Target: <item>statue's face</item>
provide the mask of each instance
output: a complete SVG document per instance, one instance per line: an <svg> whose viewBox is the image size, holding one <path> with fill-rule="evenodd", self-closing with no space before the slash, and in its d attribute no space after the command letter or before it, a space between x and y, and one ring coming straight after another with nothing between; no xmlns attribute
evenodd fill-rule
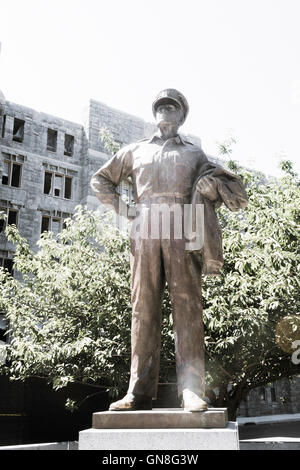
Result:
<svg viewBox="0 0 300 470"><path fill-rule="evenodd" d="M174 102L170 102L168 103L164 103L157 106L156 113L156 123L158 127L160 123L161 124L177 124L179 128L183 118L183 112L180 106L178 105Z"/></svg>

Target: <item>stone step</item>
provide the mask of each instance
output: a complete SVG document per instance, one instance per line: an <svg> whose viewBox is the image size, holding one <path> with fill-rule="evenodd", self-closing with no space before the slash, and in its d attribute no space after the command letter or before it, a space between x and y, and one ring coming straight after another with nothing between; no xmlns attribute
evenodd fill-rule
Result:
<svg viewBox="0 0 300 470"><path fill-rule="evenodd" d="M228 421L227 408L208 408L208 410L203 412L187 412L180 408L163 409L155 408L148 411L143 410L135 411L113 411L97 412L93 413L92 425L93 429L160 429L205 428L226 428Z"/></svg>
<svg viewBox="0 0 300 470"><path fill-rule="evenodd" d="M179 454L186 450L238 450L239 446L237 425L236 422L229 422L225 428L170 429L126 429L96 429L92 428L79 432L79 450L117 450L155 450L176 450Z"/></svg>

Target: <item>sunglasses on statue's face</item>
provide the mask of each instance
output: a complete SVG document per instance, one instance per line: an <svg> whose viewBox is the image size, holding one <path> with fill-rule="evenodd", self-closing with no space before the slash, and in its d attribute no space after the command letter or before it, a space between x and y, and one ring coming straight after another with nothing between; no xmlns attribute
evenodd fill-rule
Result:
<svg viewBox="0 0 300 470"><path fill-rule="evenodd" d="M156 112L158 113L167 112L172 112L180 109L179 106L176 105L171 103L167 103L159 105L158 106Z"/></svg>

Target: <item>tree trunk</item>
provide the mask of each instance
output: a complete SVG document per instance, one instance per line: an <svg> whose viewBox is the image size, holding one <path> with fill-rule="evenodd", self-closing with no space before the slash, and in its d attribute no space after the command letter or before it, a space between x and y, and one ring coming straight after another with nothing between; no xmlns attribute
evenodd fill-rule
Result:
<svg viewBox="0 0 300 470"><path fill-rule="evenodd" d="M215 400L211 400L211 405L215 407L220 407L227 408L228 412L228 417L230 421L236 421L236 416L238 407L239 407L244 389L244 385L239 386L231 396L227 389L227 384L224 384L224 386L220 387L219 397Z"/></svg>
<svg viewBox="0 0 300 470"><path fill-rule="evenodd" d="M225 406L227 407L228 413L228 417L229 421L236 421L236 417L238 406L239 408L240 401L235 398L229 398Z"/></svg>
<svg viewBox="0 0 300 470"><path fill-rule="evenodd" d="M226 404L228 411L228 416L229 420L234 421L236 421L237 410L238 410L241 401L246 391L245 383L241 383L234 391L235 392L231 395L228 393L226 397Z"/></svg>

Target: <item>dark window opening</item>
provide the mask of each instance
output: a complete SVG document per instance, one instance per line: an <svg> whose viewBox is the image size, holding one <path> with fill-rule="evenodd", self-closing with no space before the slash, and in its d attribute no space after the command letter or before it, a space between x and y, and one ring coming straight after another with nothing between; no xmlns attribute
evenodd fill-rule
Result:
<svg viewBox="0 0 300 470"><path fill-rule="evenodd" d="M13 225L11 224L17 225L17 210L2 208L0 208L0 211L5 213L7 216L7 218L5 219L0 219L0 232L4 232L6 227L6 225Z"/></svg>
<svg viewBox="0 0 300 470"><path fill-rule="evenodd" d="M2 341L2 343L6 343L7 341L7 333L6 335L7 330L7 326L6 322L4 318L4 316L0 316L0 345Z"/></svg>
<svg viewBox="0 0 300 470"><path fill-rule="evenodd" d="M52 217L44 215L42 216L41 233L42 233L46 231L52 231L55 236L59 234L61 230L66 228L66 224L63 218L57 217Z"/></svg>
<svg viewBox="0 0 300 470"><path fill-rule="evenodd" d="M7 334L6 336L7 328L7 321L5 319L4 315L0 315L0 344L1 342L6 343L7 341Z"/></svg>
<svg viewBox="0 0 300 470"><path fill-rule="evenodd" d="M65 133L64 150L64 155L68 156L72 156L73 155L74 143L74 136L66 134Z"/></svg>
<svg viewBox="0 0 300 470"><path fill-rule="evenodd" d="M42 219L41 233L42 233L49 230L50 220L50 218L45 216L43 216Z"/></svg>
<svg viewBox="0 0 300 470"><path fill-rule="evenodd" d="M49 150L53 152L55 152L57 148L57 131L50 129L48 129L47 132L47 150Z"/></svg>
<svg viewBox="0 0 300 470"><path fill-rule="evenodd" d="M8 225L13 225L11 224L17 225L17 211L15 210L9 210L8 213L8 217L7 221Z"/></svg>
<svg viewBox="0 0 300 470"><path fill-rule="evenodd" d="M11 259L4 259L4 267L12 276L13 274L13 260Z"/></svg>
<svg viewBox="0 0 300 470"><path fill-rule="evenodd" d="M23 142L24 136L24 130L25 122L26 121L15 118L14 120L13 133L13 141L19 142Z"/></svg>
<svg viewBox="0 0 300 470"><path fill-rule="evenodd" d="M1 266L5 269L12 275L13 275L13 260L8 258L0 258L0 266Z"/></svg>
<svg viewBox="0 0 300 470"><path fill-rule="evenodd" d="M274 387L272 387L271 390L271 400L272 402L276 402L276 391Z"/></svg>
<svg viewBox="0 0 300 470"><path fill-rule="evenodd" d="M260 399L264 401L266 400L266 391L264 387L263 386L260 390Z"/></svg>
<svg viewBox="0 0 300 470"><path fill-rule="evenodd" d="M20 187L21 173L21 165L17 164L13 164L12 167L12 173L11 182L11 186L16 187Z"/></svg>
<svg viewBox="0 0 300 470"><path fill-rule="evenodd" d="M55 197L59 197L69 199L71 199L72 195L72 177L62 175L53 173L45 170L44 189L44 194L51 195Z"/></svg>
<svg viewBox="0 0 300 470"><path fill-rule="evenodd" d="M6 341L6 330L1 328L0 329L0 343L1 341L5 343Z"/></svg>
<svg viewBox="0 0 300 470"><path fill-rule="evenodd" d="M69 177L65 177L65 190L64 197L68 199L71 199L72 180L73 179Z"/></svg>
<svg viewBox="0 0 300 470"><path fill-rule="evenodd" d="M62 196L62 191L63 177L60 175L55 175L54 186L54 195L58 197Z"/></svg>
<svg viewBox="0 0 300 470"><path fill-rule="evenodd" d="M9 179L9 173L10 163L6 161L4 161L4 165L2 175L2 184L4 185L8 185Z"/></svg>
<svg viewBox="0 0 300 470"><path fill-rule="evenodd" d="M5 133L6 119L6 115L3 116L2 126L2 130L1 135L3 139L5 137Z"/></svg>
<svg viewBox="0 0 300 470"><path fill-rule="evenodd" d="M44 186L44 194L50 194L52 182L52 173L46 172L45 171Z"/></svg>

